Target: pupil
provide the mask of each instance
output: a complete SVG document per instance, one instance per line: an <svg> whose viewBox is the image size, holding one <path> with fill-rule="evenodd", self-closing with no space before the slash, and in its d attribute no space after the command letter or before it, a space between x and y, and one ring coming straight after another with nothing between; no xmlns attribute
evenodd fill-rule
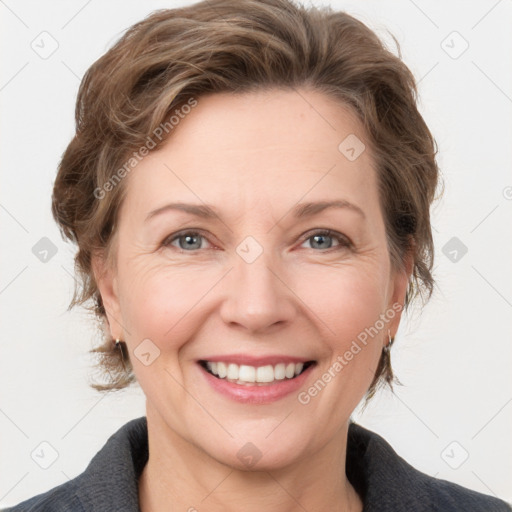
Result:
<svg viewBox="0 0 512 512"><path fill-rule="evenodd" d="M197 235L186 235L183 237L186 241L185 244L187 249L188 248L199 248L200 244L200 242L198 247L197 247L194 246L194 240L195 240L199 239ZM197 245L197 241L195 243L195 245Z"/></svg>
<svg viewBox="0 0 512 512"><path fill-rule="evenodd" d="M313 238L315 240L315 244L317 239L322 239L320 240L324 239L325 240L327 238L331 238L327 235L314 235ZM330 243L329 246L328 248L330 248Z"/></svg>

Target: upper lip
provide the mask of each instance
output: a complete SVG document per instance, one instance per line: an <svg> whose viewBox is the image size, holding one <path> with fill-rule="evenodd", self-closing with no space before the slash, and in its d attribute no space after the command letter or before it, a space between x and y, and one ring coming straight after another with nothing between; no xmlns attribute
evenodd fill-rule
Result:
<svg viewBox="0 0 512 512"><path fill-rule="evenodd" d="M289 363L304 363L315 360L311 358L304 358L285 355L273 355L253 356L245 354L230 354L228 355L215 355L202 358L200 361L220 362L233 363L239 365L244 365L257 367L261 366L270 365L274 366L280 363L288 364Z"/></svg>

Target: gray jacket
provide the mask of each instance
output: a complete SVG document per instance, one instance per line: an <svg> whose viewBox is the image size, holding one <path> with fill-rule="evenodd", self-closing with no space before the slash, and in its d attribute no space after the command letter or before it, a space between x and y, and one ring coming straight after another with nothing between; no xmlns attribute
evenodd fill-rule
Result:
<svg viewBox="0 0 512 512"><path fill-rule="evenodd" d="M400 457L381 436L351 421L349 426L346 467L347 477L363 498L365 512L425 512L429 511L456 512L511 512L512 508L504 501L463 487L457 484L429 476L417 470ZM148 459L147 421L145 416L127 423L111 436L103 447L93 458L83 473L71 480L8 509L4 512L140 512L138 504L138 479Z"/></svg>

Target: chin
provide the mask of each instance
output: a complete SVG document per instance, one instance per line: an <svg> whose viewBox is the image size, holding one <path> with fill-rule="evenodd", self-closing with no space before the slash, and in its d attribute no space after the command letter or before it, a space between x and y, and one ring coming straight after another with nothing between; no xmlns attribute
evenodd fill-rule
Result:
<svg viewBox="0 0 512 512"><path fill-rule="evenodd" d="M211 457L220 463L234 469L241 471L249 471L253 472L262 471L273 471L282 469L294 464L303 457L305 449L298 449L298 440L295 440L293 436L277 436L273 439L267 438L262 433L261 437L252 435L248 440L245 436L238 436L234 439L230 439L229 443L221 447L219 443L209 447L203 447L204 451ZM242 437L247 440L241 441Z"/></svg>
<svg viewBox="0 0 512 512"><path fill-rule="evenodd" d="M289 448L279 450L279 453L274 453L270 451L265 452L260 450L254 445L248 443L238 450L234 458L231 453L225 453L217 460L221 463L237 471L256 472L264 472L281 470L297 463L297 454L294 448L290 446Z"/></svg>

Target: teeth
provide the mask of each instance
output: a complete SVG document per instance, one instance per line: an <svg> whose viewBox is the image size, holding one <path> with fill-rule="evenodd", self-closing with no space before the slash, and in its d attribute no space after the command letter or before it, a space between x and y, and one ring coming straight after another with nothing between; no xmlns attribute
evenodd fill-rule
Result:
<svg viewBox="0 0 512 512"><path fill-rule="evenodd" d="M238 380L239 376L239 369L238 365L234 364L229 364L228 368L227 377L229 379Z"/></svg>
<svg viewBox="0 0 512 512"><path fill-rule="evenodd" d="M280 363L282 364L277 364L274 368L274 378L277 380L283 380L285 377L285 364Z"/></svg>
<svg viewBox="0 0 512 512"><path fill-rule="evenodd" d="M227 368L225 364L221 362L218 362L217 365L217 373L220 378L222 378L226 377L227 373Z"/></svg>
<svg viewBox="0 0 512 512"><path fill-rule="evenodd" d="M258 367L256 371L256 381L262 383L264 383L273 382L275 378L274 375L274 370L273 366L269 365L261 367Z"/></svg>
<svg viewBox="0 0 512 512"><path fill-rule="evenodd" d="M256 368L251 366L241 365L239 368L239 375L238 380L241 380L247 382L255 382L256 380Z"/></svg>
<svg viewBox="0 0 512 512"><path fill-rule="evenodd" d="M231 381L235 381L240 384L245 383L270 383L278 380L291 379L298 375L304 370L304 363L287 363L289 364L280 363L274 366L269 365L257 367L246 365L238 365L233 363L215 362L207 361L206 365L210 372L222 379L226 378Z"/></svg>

